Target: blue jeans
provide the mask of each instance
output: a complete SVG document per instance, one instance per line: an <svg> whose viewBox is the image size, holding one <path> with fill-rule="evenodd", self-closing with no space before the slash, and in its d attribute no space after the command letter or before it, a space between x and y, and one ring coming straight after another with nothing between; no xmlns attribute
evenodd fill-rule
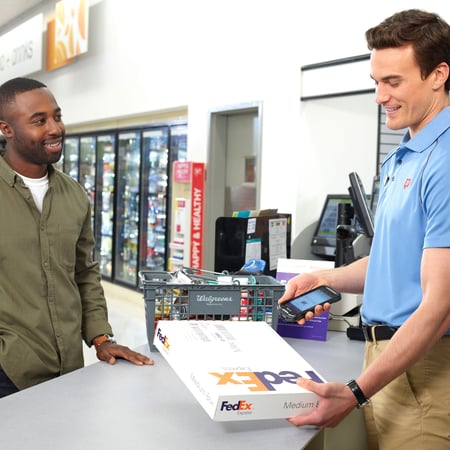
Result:
<svg viewBox="0 0 450 450"><path fill-rule="evenodd" d="M1 398L19 391L19 390L7 376L4 371L0 368L0 398Z"/></svg>

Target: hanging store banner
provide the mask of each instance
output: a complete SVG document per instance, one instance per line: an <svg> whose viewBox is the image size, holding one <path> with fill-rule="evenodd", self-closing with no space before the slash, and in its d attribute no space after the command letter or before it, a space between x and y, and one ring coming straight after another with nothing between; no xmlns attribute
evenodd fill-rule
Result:
<svg viewBox="0 0 450 450"><path fill-rule="evenodd" d="M55 18L47 23L47 51L46 70L49 71L64 66L73 61L75 57L88 51L88 0L60 0L55 7Z"/></svg>
<svg viewBox="0 0 450 450"><path fill-rule="evenodd" d="M38 14L0 37L0 84L12 78L23 76L42 70L43 25L43 14Z"/></svg>

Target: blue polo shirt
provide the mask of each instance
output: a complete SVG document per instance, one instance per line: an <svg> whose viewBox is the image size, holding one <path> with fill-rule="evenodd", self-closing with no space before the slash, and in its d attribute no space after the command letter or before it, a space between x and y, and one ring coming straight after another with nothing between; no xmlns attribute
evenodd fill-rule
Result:
<svg viewBox="0 0 450 450"><path fill-rule="evenodd" d="M384 324L392 326L401 326L420 304L422 297L420 272L422 255L425 248L450 247L450 106L442 111L411 140L408 131L398 148L391 152L383 163L380 178L380 191L375 220L375 232L371 250L365 286L364 299L361 311L363 324Z"/></svg>

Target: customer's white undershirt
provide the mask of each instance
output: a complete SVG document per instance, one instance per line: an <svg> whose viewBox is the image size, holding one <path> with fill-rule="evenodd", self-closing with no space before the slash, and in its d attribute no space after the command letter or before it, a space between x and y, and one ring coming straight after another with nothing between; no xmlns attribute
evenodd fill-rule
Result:
<svg viewBox="0 0 450 450"><path fill-rule="evenodd" d="M36 205L39 211L42 212L43 200L48 189L48 174L41 178L36 179L34 178L29 178L19 174L19 175L23 180L25 184L30 190Z"/></svg>

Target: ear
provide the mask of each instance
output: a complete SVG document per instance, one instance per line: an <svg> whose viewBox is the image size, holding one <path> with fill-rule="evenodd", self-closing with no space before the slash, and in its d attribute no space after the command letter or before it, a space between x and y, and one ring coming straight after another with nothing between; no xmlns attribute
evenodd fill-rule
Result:
<svg viewBox="0 0 450 450"><path fill-rule="evenodd" d="M4 121L0 121L0 130L5 137L7 139L12 137L13 135L13 130L11 126L6 122Z"/></svg>
<svg viewBox="0 0 450 450"><path fill-rule="evenodd" d="M434 70L434 76L435 76L433 85L434 89L439 90L446 82L449 77L450 73L450 70L448 64L444 62L438 64Z"/></svg>

